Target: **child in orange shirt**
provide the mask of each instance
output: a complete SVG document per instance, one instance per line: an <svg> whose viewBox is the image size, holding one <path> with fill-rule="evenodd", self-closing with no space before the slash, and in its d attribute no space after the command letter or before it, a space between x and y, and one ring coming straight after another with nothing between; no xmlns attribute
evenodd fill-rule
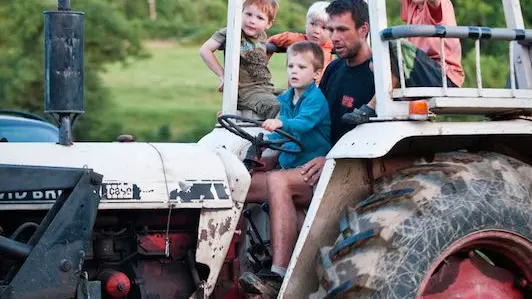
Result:
<svg viewBox="0 0 532 299"><path fill-rule="evenodd" d="M311 5L307 11L306 20L306 33L284 32L273 36L268 39L267 49L277 48L286 50L290 46L295 43L301 41L313 41L319 44L323 51L324 55L324 62L323 71L333 58L332 52L333 46L330 38L330 34L326 27L329 17L325 10L329 3L324 1L318 1ZM273 53L272 51L268 51L268 59ZM318 85L321 78L321 76L315 81Z"/></svg>
<svg viewBox="0 0 532 299"><path fill-rule="evenodd" d="M413 37L401 42L406 87L442 87L440 42L439 38ZM455 12L451 0L401 0L401 18L409 25L429 25L456 26ZM444 45L447 86L452 87L462 87L464 80L464 73L461 63L461 44L459 39L453 38L444 38ZM343 121L350 124L358 124L369 122L369 117L375 117L375 97L368 104L342 116ZM395 42L390 42L390 51L392 66L392 82L394 88L399 87L397 59L396 55L397 51Z"/></svg>

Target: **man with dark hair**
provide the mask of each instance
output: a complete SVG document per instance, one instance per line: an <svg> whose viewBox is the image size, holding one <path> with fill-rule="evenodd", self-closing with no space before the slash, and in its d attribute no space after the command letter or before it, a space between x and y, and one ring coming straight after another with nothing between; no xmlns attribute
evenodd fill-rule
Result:
<svg viewBox="0 0 532 299"><path fill-rule="evenodd" d="M369 102L375 94L374 80L371 65L372 52L367 42L369 27L368 6L364 0L338 0L331 3L326 10L330 17L328 27L331 34L331 40L335 49L338 59L334 60L327 68L322 78L321 89L329 103L332 125L331 140L333 144L344 134L356 126L342 122L343 115L361 107Z"/></svg>

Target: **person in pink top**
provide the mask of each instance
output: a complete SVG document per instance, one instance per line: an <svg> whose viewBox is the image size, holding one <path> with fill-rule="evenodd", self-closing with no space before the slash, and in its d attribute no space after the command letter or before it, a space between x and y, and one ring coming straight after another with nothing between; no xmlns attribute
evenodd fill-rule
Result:
<svg viewBox="0 0 532 299"><path fill-rule="evenodd" d="M402 41L401 45L406 87L442 87L440 42L440 38L413 37ZM455 12L451 0L401 0L401 18L409 25L427 25L456 26ZM464 71L461 65L461 44L459 39L444 38L446 80L449 87L461 87L464 82ZM368 122L370 117L375 117L375 97L368 104L342 116L342 120L346 123L355 125ZM396 53L396 42L390 42L390 53L392 65L392 84L394 88L399 87L399 74Z"/></svg>
<svg viewBox="0 0 532 299"><path fill-rule="evenodd" d="M454 8L450 0L401 0L401 19L410 25L421 24L432 25L457 26L455 16ZM445 38L444 43L446 70L447 77L459 88L464 84L464 71L461 65L461 44L459 39L453 38ZM440 38L435 38L412 37L407 40L428 55L432 59L440 64L441 59L440 50Z"/></svg>

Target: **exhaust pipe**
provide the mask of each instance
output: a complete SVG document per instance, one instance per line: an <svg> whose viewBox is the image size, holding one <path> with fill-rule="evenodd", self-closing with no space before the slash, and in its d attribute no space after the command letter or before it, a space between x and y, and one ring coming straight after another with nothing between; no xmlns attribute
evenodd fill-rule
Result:
<svg viewBox="0 0 532 299"><path fill-rule="evenodd" d="M58 11L44 11L45 21L44 41L45 47L45 70L44 87L45 112L53 117L59 127L59 144L67 146L72 145L72 128L77 117L84 113L83 101L84 93L84 59L83 55L84 39L84 12L70 11L70 0L58 0Z"/></svg>

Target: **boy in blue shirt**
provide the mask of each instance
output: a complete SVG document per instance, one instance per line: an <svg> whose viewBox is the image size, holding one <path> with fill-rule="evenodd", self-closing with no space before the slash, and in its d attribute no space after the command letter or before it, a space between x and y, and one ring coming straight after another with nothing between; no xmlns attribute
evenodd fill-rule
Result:
<svg viewBox="0 0 532 299"><path fill-rule="evenodd" d="M311 196L313 192L313 185L303 183L304 178L299 167L319 156L325 156L331 148L330 138L331 128L331 122L328 103L315 81L320 75L323 67L324 59L323 52L319 44L309 41L302 41L294 44L287 49L287 65L288 77L291 88L278 97L280 104L280 116L275 119L268 119L263 122L262 127L267 130L272 131L278 128L283 130L292 135L301 142L304 148L303 152L293 154L282 152L278 155L279 170L261 171L257 171L252 174L251 185L246 200L248 202L263 202L266 198L270 206L271 219L278 219L274 214L279 212L288 199L295 203L286 207L292 216L288 219L289 223L282 223L271 220L270 231L283 231L286 235L281 239L277 238L279 234L272 234L272 264L271 271L263 271L256 274L249 272L244 273L239 280L240 284L246 293L266 293L276 297L291 256L276 250L276 244L283 243L293 251L297 237L298 226L302 224L298 219L295 205L302 207L308 206ZM297 181L287 183L298 183L299 189L293 191L289 199L277 194L286 195L282 190L272 190L277 175L282 172L294 172L293 178ZM269 140L283 138L275 132L267 135ZM298 147L292 141L283 145L284 148L295 149ZM264 279L268 280L268 286L260 282Z"/></svg>
<svg viewBox="0 0 532 299"><path fill-rule="evenodd" d="M316 84L316 79L320 77L323 66L324 56L321 47L316 42L302 41L294 44L287 49L287 71L291 88L277 98L281 105L279 118L273 119L264 120L262 127L270 132L278 128L292 135L303 144L304 151L296 154L281 152L278 158L278 163L282 169L291 169L302 165L316 157L326 155L331 148L330 135L331 123L327 100ZM285 138L274 132L266 136L269 140ZM288 149L297 149L297 145L292 142L283 145Z"/></svg>

